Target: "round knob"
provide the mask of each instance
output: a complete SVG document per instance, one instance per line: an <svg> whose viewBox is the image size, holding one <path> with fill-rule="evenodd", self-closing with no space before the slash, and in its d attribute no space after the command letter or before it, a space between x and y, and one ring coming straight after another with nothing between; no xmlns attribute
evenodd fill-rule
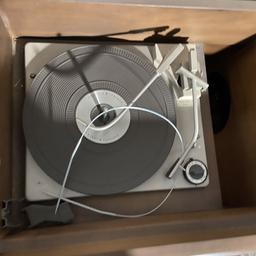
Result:
<svg viewBox="0 0 256 256"><path fill-rule="evenodd" d="M208 171L206 166L200 161L196 160L191 160L185 167L184 175L189 182L193 184L198 185L204 182L206 179L208 175Z"/></svg>

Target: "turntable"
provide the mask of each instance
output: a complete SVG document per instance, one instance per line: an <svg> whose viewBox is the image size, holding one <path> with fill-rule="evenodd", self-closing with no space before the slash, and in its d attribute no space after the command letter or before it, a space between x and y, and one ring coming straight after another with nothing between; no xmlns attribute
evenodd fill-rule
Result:
<svg viewBox="0 0 256 256"><path fill-rule="evenodd" d="M160 190L181 189L201 189L209 184L206 155L200 108L200 92L207 89L208 84L203 80L205 69L202 59L203 53L202 46L198 44L167 44L141 45L101 43L73 44L32 42L25 45L25 57L26 93L23 116L23 124L26 143L26 196L29 201L50 199L61 194L62 199L75 197Z"/></svg>

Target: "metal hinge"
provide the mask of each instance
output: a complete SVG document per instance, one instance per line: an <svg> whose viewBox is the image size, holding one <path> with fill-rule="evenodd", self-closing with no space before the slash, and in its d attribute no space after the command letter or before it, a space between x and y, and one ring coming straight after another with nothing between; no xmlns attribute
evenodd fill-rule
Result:
<svg viewBox="0 0 256 256"><path fill-rule="evenodd" d="M3 200L1 203L1 216L0 214L1 220L1 228L15 228L15 229L23 227L26 223L26 218L24 212L21 210L23 209L25 205L25 201L24 199L16 200L11 199L9 200Z"/></svg>

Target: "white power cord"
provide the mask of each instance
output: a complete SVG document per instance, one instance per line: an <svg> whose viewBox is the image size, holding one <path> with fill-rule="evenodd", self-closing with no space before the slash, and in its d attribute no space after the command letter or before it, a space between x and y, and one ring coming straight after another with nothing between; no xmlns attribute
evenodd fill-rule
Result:
<svg viewBox="0 0 256 256"><path fill-rule="evenodd" d="M146 216L154 212L160 208L166 201L168 199L172 192L175 187L175 180L172 187L162 201L158 204L152 209L144 213L138 214L121 214L108 211L101 210L84 204L78 202L64 197L61 197L61 200L85 209L101 214L110 216L126 218L137 218L141 217ZM48 195L53 197L57 197L57 195L53 193L49 192L44 192Z"/></svg>
<svg viewBox="0 0 256 256"><path fill-rule="evenodd" d="M57 213L60 202L62 200L81 207L102 214L119 217L128 217L133 218L145 216L152 213L161 207L165 202L171 194L175 186L175 181L173 185L173 186L163 200L155 207L149 211L146 212L141 214L130 215L113 213L113 212L104 211L82 204L70 199L63 197L63 195L67 179L70 172L71 166L74 158L78 150L83 138L85 134L93 123L99 118L103 115L109 112L119 110L135 110L149 113L159 117L160 118L164 120L174 129L178 136L181 146L181 155L184 151L184 144L181 133L180 133L178 129L169 119L162 115L152 110L146 108L129 106L120 106L122 107L117 107L110 109L107 110L101 113L94 118L85 129L77 143L71 155L67 169L65 175L62 185L60 193L59 192L58 199L56 205L55 213ZM49 192L44 192L47 194L54 197L58 196Z"/></svg>

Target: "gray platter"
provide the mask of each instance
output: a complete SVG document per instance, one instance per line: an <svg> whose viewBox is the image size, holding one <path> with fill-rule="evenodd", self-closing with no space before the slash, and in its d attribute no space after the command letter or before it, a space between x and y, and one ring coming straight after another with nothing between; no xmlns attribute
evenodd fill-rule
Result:
<svg viewBox="0 0 256 256"><path fill-rule="evenodd" d="M155 73L155 68L147 58L135 48L118 46L97 46L83 46L63 53L44 66L34 79L32 85L27 92L24 106L23 119L24 132L27 145L34 159L45 173L61 185L72 152L81 135L75 120L76 107L81 99L92 90L109 90L120 95L128 104L139 92ZM128 130L122 138L112 143L106 144L98 144L84 138L82 143L74 159L66 187L85 194L104 195L123 192L134 188L148 179L160 168L170 151L176 134L166 123L155 116L143 112L131 111L130 115L131 119ZM165 116L175 123L175 111L173 93L162 78L158 78L138 101L135 105L153 110Z"/></svg>

